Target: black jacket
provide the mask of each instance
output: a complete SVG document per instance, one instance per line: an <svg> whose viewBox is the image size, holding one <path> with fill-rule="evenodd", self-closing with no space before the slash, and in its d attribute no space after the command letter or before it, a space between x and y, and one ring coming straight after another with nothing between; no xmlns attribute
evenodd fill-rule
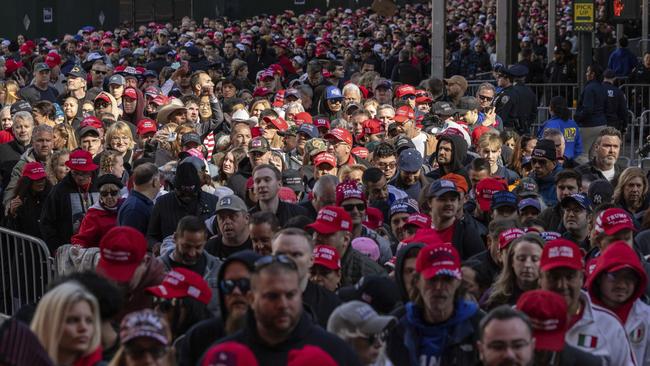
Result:
<svg viewBox="0 0 650 366"><path fill-rule="evenodd" d="M230 177L226 185L228 188L232 189L235 194L241 198L248 204L246 185L247 181L252 175L252 166L248 157L245 157L239 162L237 171L234 175Z"/></svg>
<svg viewBox="0 0 650 366"><path fill-rule="evenodd" d="M479 270L476 272L487 274L490 278L488 282L494 282L497 278L501 271L501 267L495 262L487 249L469 258L467 261L474 261L480 263L481 270Z"/></svg>
<svg viewBox="0 0 650 366"><path fill-rule="evenodd" d="M589 162L581 165L575 168L575 170L582 175L593 174L597 175L601 179L606 179L602 172L595 167L593 161ZM610 182L614 188L616 187L619 178L621 174L625 168L616 163L614 167L615 171L614 178Z"/></svg>
<svg viewBox="0 0 650 366"><path fill-rule="evenodd" d="M176 345L178 366L193 366L197 364L203 354L213 342L225 336L225 320L228 316L228 312L225 304L224 296L219 295L220 316L215 318L207 319L196 324L188 330L183 338L179 339ZM244 264L252 270L254 263L260 256L251 251L242 251L232 255L220 266L217 276L217 282L220 283L229 264L233 262L240 262Z"/></svg>
<svg viewBox="0 0 650 366"><path fill-rule="evenodd" d="M543 221L545 225L545 229L548 231L553 231L558 232L559 229L562 223L562 214L561 209L559 203L554 206L548 207L542 211L538 218Z"/></svg>
<svg viewBox="0 0 650 366"><path fill-rule="evenodd" d="M53 187L45 202L41 215L40 226L42 236L52 254L61 245L70 243L71 236L76 233L88 208L100 200L98 194L92 183L84 204L84 196L80 193L76 184L72 178L71 173L68 173L63 180Z"/></svg>
<svg viewBox="0 0 650 366"><path fill-rule="evenodd" d="M456 220L454 233L452 238L452 242L458 251L462 261L485 250L486 248L482 238L486 231L485 227L475 219L468 215L464 215L460 220Z"/></svg>
<svg viewBox="0 0 650 366"><path fill-rule="evenodd" d="M617 128L624 134L627 126L628 117L628 111L626 98L621 89L608 82L603 82L602 85L606 92L606 98L605 113L607 121L607 125Z"/></svg>
<svg viewBox="0 0 650 366"><path fill-rule="evenodd" d="M462 175L471 187L471 182L467 173L464 168L468 147L466 142L462 137L455 135L444 135L439 137L439 140L436 149L436 153L431 157L435 159L438 155L438 150L442 142L445 141L449 142L453 148L453 153L452 160L448 166L441 166L425 175L432 179L439 179L443 176L449 173L454 173Z"/></svg>
<svg viewBox="0 0 650 366"><path fill-rule="evenodd" d="M603 126L608 122L605 114L606 98L606 92L601 82L597 80L591 80L585 84L585 86L579 98L576 111L574 115L574 119L580 127L592 127Z"/></svg>
<svg viewBox="0 0 650 366"><path fill-rule="evenodd" d="M252 352L260 365L286 365L288 360L288 355L289 351L302 348L306 345L313 345L320 348L331 356L340 366L355 365L361 365L358 357L350 346L341 339L334 335L327 332L317 325L313 323L309 315L303 311L300 320L292 332L286 340L273 346L267 345L260 337L257 331L255 318L253 312L249 311L246 321L246 326L241 330L231 336L218 340L216 344L233 341L246 345Z"/></svg>
<svg viewBox="0 0 650 366"><path fill-rule="evenodd" d="M46 186L46 189L42 192L35 192L31 191L24 196L20 197L23 203L16 211L16 217L11 217L10 215L6 217L5 226L10 229L18 231L22 233L37 237L43 239L42 233L40 229L40 222L45 200L51 190L51 186Z"/></svg>
<svg viewBox="0 0 650 366"><path fill-rule="evenodd" d="M408 61L403 61L394 66L391 73L391 80L397 82L404 84L414 85L419 85L420 81L422 80L422 76L420 70L414 66Z"/></svg>
<svg viewBox="0 0 650 366"><path fill-rule="evenodd" d="M355 285L362 277L370 275L386 275L385 270L380 265L373 261L367 256L354 249L350 245L341 259L341 286Z"/></svg>
<svg viewBox="0 0 650 366"><path fill-rule="evenodd" d="M282 227L292 218L298 216L308 216L308 211L304 207L286 202L280 200L278 204L277 210L275 214L279 222ZM251 215L257 212L261 211L259 204L257 204L248 211Z"/></svg>
<svg viewBox="0 0 650 366"><path fill-rule="evenodd" d="M327 323L331 314L337 306L341 304L340 298L334 293L310 281L309 280L307 286L303 294L303 303L309 306L319 325L325 329L327 328Z"/></svg>
<svg viewBox="0 0 650 366"><path fill-rule="evenodd" d="M150 245L160 242L166 237L173 234L179 221L184 217L189 215L193 215L197 216L203 220L205 220L214 215L218 199L215 195L200 191L198 201L194 204L189 206L182 203L177 197L175 192L171 192L158 198L153 208L149 222L147 233Z"/></svg>
<svg viewBox="0 0 650 366"><path fill-rule="evenodd" d="M13 168L20 159L21 155L28 149L29 145L25 146L19 144L17 140L12 141L4 144L0 144L0 174L2 177L2 189L6 188L10 181Z"/></svg>

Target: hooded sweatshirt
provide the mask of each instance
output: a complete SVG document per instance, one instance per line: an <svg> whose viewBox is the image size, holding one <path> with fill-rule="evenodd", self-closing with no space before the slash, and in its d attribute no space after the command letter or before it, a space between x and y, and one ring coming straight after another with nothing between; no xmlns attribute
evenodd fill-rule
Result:
<svg viewBox="0 0 650 366"><path fill-rule="evenodd" d="M196 324L187 331L184 337L179 340L176 347L178 355L178 366L193 366L197 364L203 354L209 347L216 340L226 336L225 329L225 323L228 316L228 312L225 303L225 297L219 294L220 316L213 318L204 320ZM233 254L227 258L225 262L221 265L217 274L217 282L221 283L226 269L232 262L239 262L245 264L252 272L254 262L261 256L250 250L245 250Z"/></svg>
<svg viewBox="0 0 650 366"><path fill-rule="evenodd" d="M468 145L462 137L457 135L441 135L439 139L435 154L436 160L438 155L440 146L442 142L449 142L452 146L452 161L447 165L441 166L427 174L427 177L434 179L439 179L443 176L450 173L461 174L466 180L471 187L471 182L467 173L464 168L464 162L467 155Z"/></svg>
<svg viewBox="0 0 650 366"><path fill-rule="evenodd" d="M406 303L410 301L406 287L404 283L403 273L406 259L406 255L411 249L416 248L420 249L424 247L424 243L411 243L402 248L398 251L396 260L395 269L395 281L397 285L402 302Z"/></svg>
<svg viewBox="0 0 650 366"><path fill-rule="evenodd" d="M650 329L650 307L641 300L648 281L648 278L634 250L623 241L611 243L597 260L593 271L587 279L586 286L593 303L606 308L616 314L624 327L631 347L635 355L638 365L650 365L650 343L648 336ZM639 279L634 292L625 303L617 307L608 307L602 300L602 294L599 287L603 275L627 268L632 269Z"/></svg>
<svg viewBox="0 0 650 366"><path fill-rule="evenodd" d="M107 92L103 91L99 93L95 99L96 101L100 96L104 95L108 97L110 99L111 103L111 112L116 120L118 120L122 114L122 110L119 107L117 101L114 96Z"/></svg>

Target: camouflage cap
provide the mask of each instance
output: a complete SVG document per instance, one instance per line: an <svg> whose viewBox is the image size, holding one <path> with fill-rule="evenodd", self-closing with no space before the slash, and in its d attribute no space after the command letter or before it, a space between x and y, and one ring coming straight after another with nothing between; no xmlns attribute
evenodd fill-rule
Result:
<svg viewBox="0 0 650 366"><path fill-rule="evenodd" d="M312 157L322 152L328 151L327 150L327 144L324 139L318 138L314 138L309 140L305 143L305 150L310 154L308 155Z"/></svg>

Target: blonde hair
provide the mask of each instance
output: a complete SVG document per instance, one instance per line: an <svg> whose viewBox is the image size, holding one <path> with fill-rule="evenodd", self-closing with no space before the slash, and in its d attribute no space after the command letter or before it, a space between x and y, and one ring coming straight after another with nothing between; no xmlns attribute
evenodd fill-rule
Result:
<svg viewBox="0 0 650 366"><path fill-rule="evenodd" d="M105 146L110 148L112 138L118 135L124 135L128 137L130 141L129 144L129 149L132 149L135 145L132 133L130 128L125 122L119 121L110 126L106 132L104 137L105 141Z"/></svg>
<svg viewBox="0 0 650 366"><path fill-rule="evenodd" d="M614 190L613 201L616 203L622 202L624 199L624 187L629 184L632 179L637 178L642 178L643 188L641 196L641 202L645 201L646 196L648 191L648 180L645 173L642 168L634 167L627 167L621 174L618 180L618 182Z"/></svg>
<svg viewBox="0 0 650 366"><path fill-rule="evenodd" d="M355 164L351 165L345 165L340 168L337 173L340 182L342 182L346 180L352 172L357 171L365 172L367 169L367 167L363 165L359 164Z"/></svg>
<svg viewBox="0 0 650 366"><path fill-rule="evenodd" d="M266 109L270 109L272 108L271 104L268 100L264 99L261 99L254 101L251 105L249 109L249 114L252 115L253 111L258 104L263 104L265 108Z"/></svg>
<svg viewBox="0 0 650 366"><path fill-rule="evenodd" d="M67 141L64 147L68 151L75 150L78 146L74 131L71 125L67 123L61 123L54 126L53 133L58 134Z"/></svg>
<svg viewBox="0 0 650 366"><path fill-rule="evenodd" d="M39 302L31 323L31 330L34 332L52 360L58 364L59 348L63 334L63 326L66 321L66 317L74 305L82 301L87 302L90 306L93 316L93 324L94 330L91 336L89 347L83 354L87 355L95 351L100 344L101 334L101 329L99 309L98 303L95 297L78 283L73 281L60 284L46 293Z"/></svg>
<svg viewBox="0 0 650 366"><path fill-rule="evenodd" d="M493 286L493 291L486 302L486 306L489 308L493 308L500 305L506 304L511 296L516 285L516 275L513 268L514 254L517 247L522 243L531 243L536 244L543 249L544 245L544 241L538 234L532 233L528 233L514 240L509 246L507 250L507 254L504 260L503 270L502 270Z"/></svg>
<svg viewBox="0 0 650 366"><path fill-rule="evenodd" d="M503 143L499 134L492 132L487 132L482 135L479 139L477 144L479 149L489 148L493 147L500 148L502 147Z"/></svg>
<svg viewBox="0 0 650 366"><path fill-rule="evenodd" d="M6 94L4 101L0 101L3 105L7 106L11 105L20 99L18 94L20 87L16 81L12 80L8 80L4 83L3 88Z"/></svg>
<svg viewBox="0 0 650 366"><path fill-rule="evenodd" d="M52 185L56 185L59 181L56 179L56 175L54 171L57 165L60 158L66 155L70 156L69 155L69 150L64 149L55 151L54 150L48 159L46 166L46 173L48 179ZM66 157L66 162L68 159Z"/></svg>

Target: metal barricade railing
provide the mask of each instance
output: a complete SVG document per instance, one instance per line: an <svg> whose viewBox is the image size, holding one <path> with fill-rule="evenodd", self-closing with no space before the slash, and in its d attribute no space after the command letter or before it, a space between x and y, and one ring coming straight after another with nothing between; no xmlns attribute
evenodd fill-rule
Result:
<svg viewBox="0 0 650 366"><path fill-rule="evenodd" d="M629 126L628 130L632 129L631 130L631 138L635 144L631 150L633 157L637 160L639 165L641 164L642 157L637 155L636 151L640 148L645 144L647 135L650 133L650 110L643 111L638 118L634 119L634 123Z"/></svg>
<svg viewBox="0 0 650 366"><path fill-rule="evenodd" d="M578 85L573 83L569 84L559 84L543 83L541 84L527 84L537 96L538 100L538 106L549 106L551 99L556 96L561 96L565 98L569 107L575 107L575 103L578 99L580 92Z"/></svg>
<svg viewBox="0 0 650 366"><path fill-rule="evenodd" d="M35 303L41 298L54 275L54 259L50 256L48 246L38 238L0 227L0 312L11 316L21 307L26 304Z"/></svg>
<svg viewBox="0 0 650 366"><path fill-rule="evenodd" d="M632 111L635 117L639 117L642 113L650 108L650 85L646 84L624 84L620 86L626 98L629 110Z"/></svg>

